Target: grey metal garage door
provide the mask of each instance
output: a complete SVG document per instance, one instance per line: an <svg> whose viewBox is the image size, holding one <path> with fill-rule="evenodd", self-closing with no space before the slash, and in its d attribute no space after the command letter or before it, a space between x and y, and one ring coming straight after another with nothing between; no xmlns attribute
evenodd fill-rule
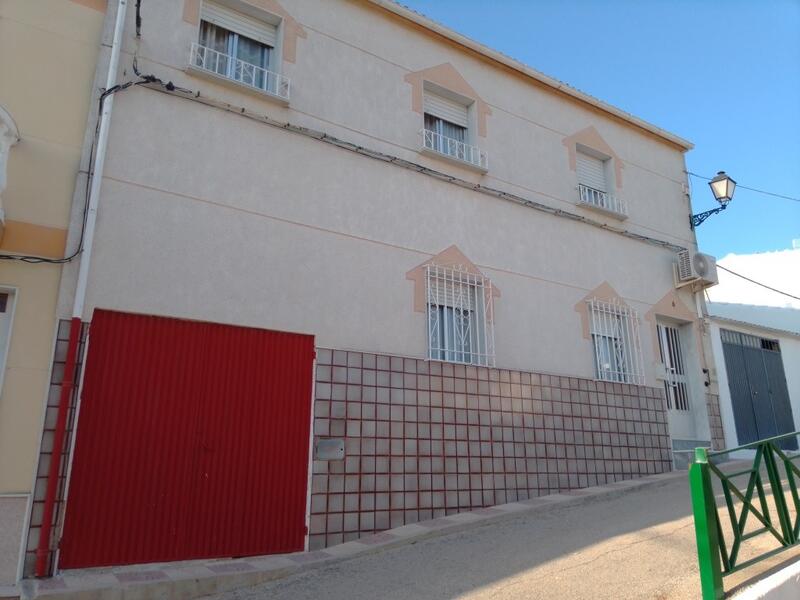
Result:
<svg viewBox="0 0 800 600"><path fill-rule="evenodd" d="M794 423L780 349L778 341L758 337L722 328L721 335L738 440L740 445L794 431ZM797 449L796 438L784 442L785 449Z"/></svg>

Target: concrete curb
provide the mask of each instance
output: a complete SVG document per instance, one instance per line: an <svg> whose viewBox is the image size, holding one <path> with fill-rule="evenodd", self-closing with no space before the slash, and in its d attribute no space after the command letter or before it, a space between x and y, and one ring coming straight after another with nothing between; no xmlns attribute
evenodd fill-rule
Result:
<svg viewBox="0 0 800 600"><path fill-rule="evenodd" d="M800 561L797 561L764 579L747 588L740 593L733 596L734 600L796 600L800 595Z"/></svg>
<svg viewBox="0 0 800 600"><path fill-rule="evenodd" d="M578 506L608 500L646 488L657 487L687 475L685 471L655 475L521 501L464 512L404 526L317 551L233 559L207 560L70 571L51 579L25 580L17 588L0 590L0 594L24 599L43 598L58 600L159 600L165 598L185 600L251 586L428 539L448 535L510 519L528 516L537 512Z"/></svg>

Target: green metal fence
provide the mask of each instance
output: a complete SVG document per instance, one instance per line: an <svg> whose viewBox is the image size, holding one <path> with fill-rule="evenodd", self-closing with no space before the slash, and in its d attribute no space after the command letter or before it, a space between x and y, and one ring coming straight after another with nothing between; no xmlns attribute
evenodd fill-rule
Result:
<svg viewBox="0 0 800 600"><path fill-rule="evenodd" d="M723 451L711 452L706 448L697 448L689 473L703 600L717 600L725 597L722 578L793 547L800 547L800 500L797 483L800 473L798 465L800 454L790 454L782 448L788 441L800 436L800 432L794 432ZM732 472L723 472L712 460L716 458L744 449L755 450L755 456L749 468ZM778 541L778 547L743 561L739 560L743 542L760 535L771 535ZM713 482L718 481L724 498L723 515L726 511L731 528L726 537L718 511ZM743 490L733 482L734 478L747 476L747 483ZM765 490L762 469L766 471L767 480L772 497L770 502ZM758 528L746 532L747 524L757 521ZM787 492L792 504L793 512L787 502ZM736 501L741 504L737 512Z"/></svg>

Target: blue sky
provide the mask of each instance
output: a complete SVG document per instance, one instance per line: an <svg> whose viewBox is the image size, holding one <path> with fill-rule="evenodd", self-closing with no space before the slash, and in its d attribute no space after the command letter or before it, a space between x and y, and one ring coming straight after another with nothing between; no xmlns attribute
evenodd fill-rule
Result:
<svg viewBox="0 0 800 600"><path fill-rule="evenodd" d="M686 160L688 170L708 177L723 169L740 184L800 198L800 0L505 0L488 3L477 0L403 0L404 4L449 27L695 143ZM728 210L707 220L697 231L701 250L720 257L730 253L762 252L790 247L793 238L800 238L800 203L738 189ZM705 181L693 179L693 203L696 213L717 206Z"/></svg>

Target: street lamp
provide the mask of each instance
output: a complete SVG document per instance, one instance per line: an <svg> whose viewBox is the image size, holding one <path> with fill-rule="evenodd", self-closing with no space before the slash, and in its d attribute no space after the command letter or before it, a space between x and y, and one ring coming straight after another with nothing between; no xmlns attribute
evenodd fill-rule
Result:
<svg viewBox="0 0 800 600"><path fill-rule="evenodd" d="M691 229L693 229L701 224L709 217L726 209L728 204L731 200L737 183L727 175L724 171L720 171L714 178L709 181L709 185L714 196L720 205L718 208L712 209L695 215L691 215L690 220Z"/></svg>

